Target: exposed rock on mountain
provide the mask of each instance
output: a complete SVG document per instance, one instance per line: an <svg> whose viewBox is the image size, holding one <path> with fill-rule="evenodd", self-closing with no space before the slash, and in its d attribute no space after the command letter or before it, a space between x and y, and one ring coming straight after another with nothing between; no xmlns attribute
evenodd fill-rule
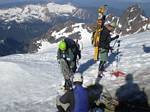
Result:
<svg viewBox="0 0 150 112"><path fill-rule="evenodd" d="M108 16L108 20L109 22L112 21L116 22L116 24L118 27L116 28L116 32L122 35L137 33L145 31L150 29L149 27L150 21L150 19L146 17L145 16L143 10L137 5L132 5L134 6L130 6L127 10L126 9L121 17L114 17L111 15Z"/></svg>

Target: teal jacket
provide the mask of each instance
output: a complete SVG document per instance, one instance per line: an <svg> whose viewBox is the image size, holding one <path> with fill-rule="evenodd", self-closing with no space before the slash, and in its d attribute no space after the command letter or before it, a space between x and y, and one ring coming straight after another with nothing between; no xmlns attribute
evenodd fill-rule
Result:
<svg viewBox="0 0 150 112"><path fill-rule="evenodd" d="M64 59L69 62L70 62L74 61L75 57L71 49L69 48L64 51L60 51L62 50L58 49L57 54L57 58L58 60L63 58Z"/></svg>

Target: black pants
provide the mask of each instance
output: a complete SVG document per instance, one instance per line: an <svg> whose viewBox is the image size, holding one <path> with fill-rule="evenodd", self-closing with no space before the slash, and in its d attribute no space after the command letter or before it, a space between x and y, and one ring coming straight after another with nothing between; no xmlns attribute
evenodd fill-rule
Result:
<svg viewBox="0 0 150 112"><path fill-rule="evenodd" d="M99 71L104 71L105 67L104 69L104 66L106 62L104 61L100 61L99 67Z"/></svg>

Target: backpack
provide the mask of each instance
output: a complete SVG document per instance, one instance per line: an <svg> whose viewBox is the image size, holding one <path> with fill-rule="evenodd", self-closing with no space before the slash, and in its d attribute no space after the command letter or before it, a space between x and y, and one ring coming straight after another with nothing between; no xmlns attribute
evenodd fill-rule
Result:
<svg viewBox="0 0 150 112"><path fill-rule="evenodd" d="M95 84L93 85L89 85L87 88L89 99L90 108L91 108L95 107L95 101L97 101L99 99L101 95L103 90L103 86L99 84Z"/></svg>
<svg viewBox="0 0 150 112"><path fill-rule="evenodd" d="M80 48L79 44L74 41L74 40L69 38L65 38L64 41L66 42L68 49L69 47L75 56L80 55Z"/></svg>

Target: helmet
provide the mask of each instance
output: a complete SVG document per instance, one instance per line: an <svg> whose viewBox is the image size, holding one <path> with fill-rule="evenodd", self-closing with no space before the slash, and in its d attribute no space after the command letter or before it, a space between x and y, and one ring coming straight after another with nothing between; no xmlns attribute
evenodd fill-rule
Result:
<svg viewBox="0 0 150 112"><path fill-rule="evenodd" d="M81 74L82 73L76 73L73 78L73 82L83 82L83 78Z"/></svg>
<svg viewBox="0 0 150 112"><path fill-rule="evenodd" d="M59 45L59 49L63 51L66 50L66 44L64 40L60 42Z"/></svg>
<svg viewBox="0 0 150 112"><path fill-rule="evenodd" d="M114 28L116 27L116 23L114 22L113 22L108 25Z"/></svg>

